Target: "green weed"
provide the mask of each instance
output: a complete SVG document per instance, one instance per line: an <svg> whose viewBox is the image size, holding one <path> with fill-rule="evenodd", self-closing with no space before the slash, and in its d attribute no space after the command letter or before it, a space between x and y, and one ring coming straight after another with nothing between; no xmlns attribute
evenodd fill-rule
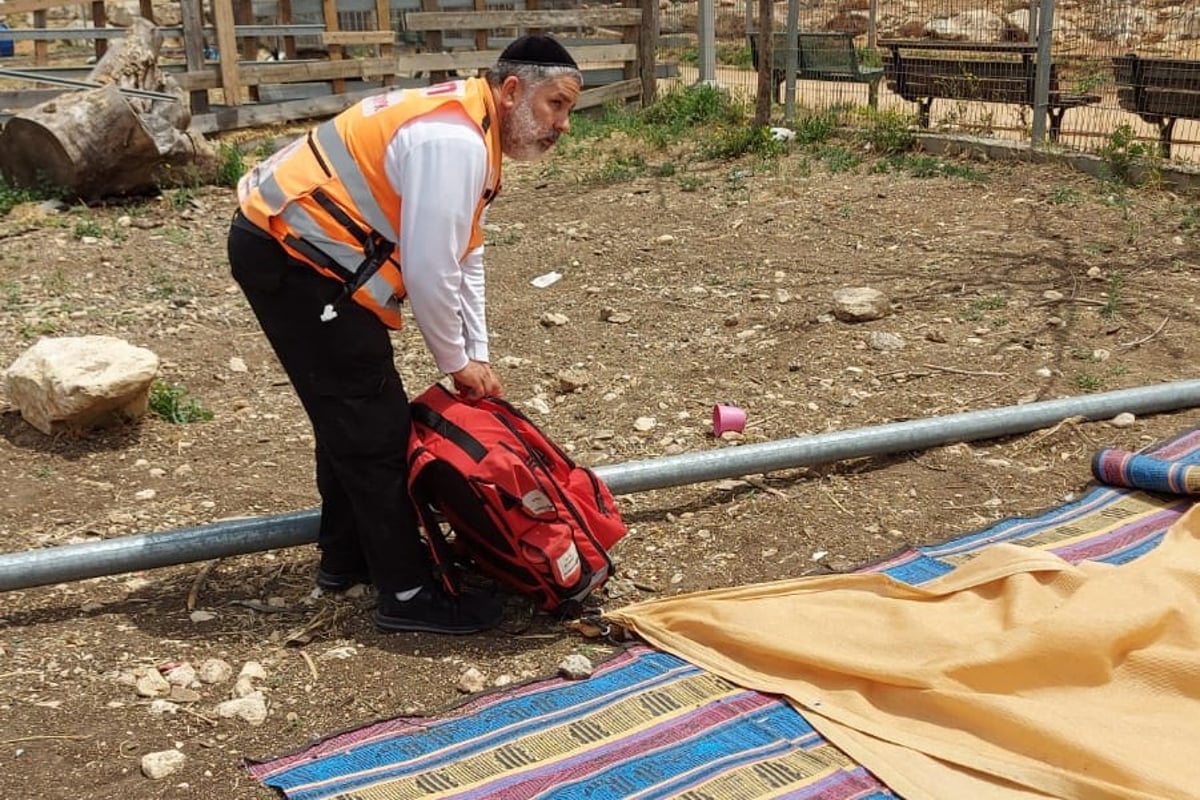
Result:
<svg viewBox="0 0 1200 800"><path fill-rule="evenodd" d="M737 126L723 126L716 129L700 143L699 152L702 158L715 160L736 158L751 154L767 158L777 157L785 153L787 148L785 143L775 139L767 126L755 127L742 124Z"/></svg>
<svg viewBox="0 0 1200 800"><path fill-rule="evenodd" d="M84 237L103 238L104 234L103 228L98 221L90 219L86 219L75 222L74 229L74 237L77 239L83 239Z"/></svg>
<svg viewBox="0 0 1200 800"><path fill-rule="evenodd" d="M716 48L715 59L718 64L748 69L753 67L753 59L751 50L748 43L742 44L718 43Z"/></svg>
<svg viewBox="0 0 1200 800"><path fill-rule="evenodd" d="M218 185L232 187L236 186L239 180L246 171L245 157L240 148L235 144L222 142L218 147L218 161L216 173L216 181Z"/></svg>
<svg viewBox="0 0 1200 800"><path fill-rule="evenodd" d="M1093 391L1102 388L1104 384L1104 380L1102 377L1088 373L1080 373L1075 377L1074 382L1079 389L1086 391Z"/></svg>
<svg viewBox="0 0 1200 800"><path fill-rule="evenodd" d="M155 381L150 388L149 409L155 415L172 424L186 424L199 421L207 421L214 418L213 412L203 407L197 400L188 397L189 391L182 387Z"/></svg>
<svg viewBox="0 0 1200 800"><path fill-rule="evenodd" d="M678 181L679 188L683 192L693 192L698 190L705 185L703 179L696 176L681 176Z"/></svg>
<svg viewBox="0 0 1200 800"><path fill-rule="evenodd" d="M616 155L609 157L597 170L586 173L583 179L585 183L608 185L632 180L644 172L647 166L643 157L636 154L631 155Z"/></svg>
<svg viewBox="0 0 1200 800"><path fill-rule="evenodd" d="M1101 316L1107 319L1113 319L1119 315L1122 302L1122 292L1125 274L1120 271L1114 271L1110 277L1109 284L1105 294L1105 303L1100 312Z"/></svg>
<svg viewBox="0 0 1200 800"><path fill-rule="evenodd" d="M15 206L30 201L34 199L32 193L25 189L11 186L0 178L0 217L7 215Z"/></svg>
<svg viewBox="0 0 1200 800"><path fill-rule="evenodd" d="M1055 187L1050 196L1050 202L1057 205L1069 205L1073 206L1078 205L1080 198L1080 194L1078 190L1073 187L1065 186Z"/></svg>
<svg viewBox="0 0 1200 800"><path fill-rule="evenodd" d="M853 171L862 163L864 157L843 147L831 146L824 148L818 152L818 156L830 173L835 174Z"/></svg>
<svg viewBox="0 0 1200 800"><path fill-rule="evenodd" d="M872 171L887 173L892 172L905 172L916 178L955 177L974 182L985 182L990 178L988 173L970 165L951 162L929 155L902 154L894 155L876 162Z"/></svg>
<svg viewBox="0 0 1200 800"><path fill-rule="evenodd" d="M828 110L823 112L808 115L797 121L793 128L796 134L796 141L801 144L818 144L826 142L834 136L841 121L841 115L835 110Z"/></svg>
<svg viewBox="0 0 1200 800"><path fill-rule="evenodd" d="M1125 185L1132 185L1139 182L1139 170L1142 182L1155 183L1160 179L1162 157L1157 143L1138 142L1131 124L1123 123L1116 128L1100 148L1099 153L1109 178L1118 183Z"/></svg>
<svg viewBox="0 0 1200 800"><path fill-rule="evenodd" d="M855 130L858 139L869 146L872 152L882 155L892 155L906 152L912 149L916 141L916 136L911 130L916 118L911 114L890 110L883 111L869 108L859 111L860 116L865 122L865 126Z"/></svg>
<svg viewBox="0 0 1200 800"><path fill-rule="evenodd" d="M59 332L60 328L56 322L49 320L40 320L40 321L21 324L19 331L22 337L27 340L37 339L42 336L50 336Z"/></svg>

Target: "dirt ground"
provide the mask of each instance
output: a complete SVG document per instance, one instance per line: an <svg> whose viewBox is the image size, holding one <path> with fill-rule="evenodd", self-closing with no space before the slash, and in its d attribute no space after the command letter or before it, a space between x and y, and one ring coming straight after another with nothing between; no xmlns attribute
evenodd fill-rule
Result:
<svg viewBox="0 0 1200 800"><path fill-rule="evenodd" d="M1057 165L955 162L928 178L797 150L776 161L687 161L671 150L646 152L644 167L621 173L612 142L565 148L543 164L511 166L490 218L488 254L493 351L508 393L584 464L607 465L1195 377L1200 261L1197 200L1153 188L1123 192ZM308 546L17 591L0 595L0 798L268 798L274 795L245 777L243 760L287 753L323 736L402 713L435 713L464 696L455 687L467 667L481 670L490 686L552 674L567 653L600 659L611 650L545 617L507 622L505 630L463 638L379 634L369 622L370 597L312 597L315 548ZM80 438L41 435L0 402L0 550L14 552L314 508L310 433L302 411L227 271L223 242L234 193L210 187L123 206L45 213L29 204L0 219L0 366L6 366L42 335L108 334L151 349L162 359L161 379L214 413L212 420L173 425L158 417ZM1143 447L1200 423L1200 411L1139 417L1130 427L1074 422L1009 438L805 467L753 478L631 494L619 499L631 533L613 552L622 578L596 600L605 607L697 590L857 567L904 547L964 534L1006 516L1034 514L1086 489L1091 455L1101 446ZM198 684L173 713L154 713L132 684L147 671L214 660L261 664L268 716L261 726L216 716L216 705L232 696L233 680ZM832 316L834 289L873 286L889 296L893 313L870 323L843 323ZM414 327L396 337L398 365L414 393L438 378ZM709 415L715 402L735 403L749 413L744 438L713 439ZM141 756L172 748L188 757L180 772L156 781L141 774ZM586 375L582 389L562 394L561 372ZM553 270L563 279L541 290L529 281ZM565 325L543 325L546 313L565 315ZM310 634L305 645L287 642L300 629Z"/></svg>

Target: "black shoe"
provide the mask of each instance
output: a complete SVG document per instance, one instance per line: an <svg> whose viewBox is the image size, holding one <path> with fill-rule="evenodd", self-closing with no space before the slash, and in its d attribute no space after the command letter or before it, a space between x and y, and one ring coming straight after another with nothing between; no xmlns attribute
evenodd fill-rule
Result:
<svg viewBox="0 0 1200 800"><path fill-rule="evenodd" d="M336 592L343 592L347 591L357 584L371 584L370 576L365 572L338 573L327 571L322 568L318 568L315 579L316 586L325 591Z"/></svg>
<svg viewBox="0 0 1200 800"><path fill-rule="evenodd" d="M495 627L502 615L502 604L491 596L478 591L464 589L454 596L447 593L440 584L426 584L411 600L399 601L392 592L381 594L374 615L375 625L382 630L391 632L412 631L460 635L480 632Z"/></svg>

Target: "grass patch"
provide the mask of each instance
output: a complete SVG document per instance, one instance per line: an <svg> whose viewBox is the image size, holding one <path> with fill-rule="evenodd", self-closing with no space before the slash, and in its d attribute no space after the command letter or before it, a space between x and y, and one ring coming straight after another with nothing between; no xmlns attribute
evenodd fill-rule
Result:
<svg viewBox="0 0 1200 800"><path fill-rule="evenodd" d="M205 408L195 398L190 398L188 390L179 386L156 381L152 384L149 399L149 410L157 416L172 424L186 424L213 419L214 415L212 411Z"/></svg>
<svg viewBox="0 0 1200 800"><path fill-rule="evenodd" d="M217 185L231 187L235 187L242 176L246 171L246 163L244 155L241 150L236 144L228 143L221 143L218 147L217 154L218 160L215 178Z"/></svg>
<svg viewBox="0 0 1200 800"><path fill-rule="evenodd" d="M809 115L798 121L794 127L797 142L804 145L821 144L831 139L836 133L841 120L841 114L836 110L829 110Z"/></svg>
<svg viewBox="0 0 1200 800"><path fill-rule="evenodd" d="M1104 164L1105 171L1111 180L1122 185L1133 185L1140 182L1147 183L1156 183L1161 177L1162 156L1157 143L1139 142L1131 125L1125 122L1116 128L1100 148L1099 155Z"/></svg>
<svg viewBox="0 0 1200 800"><path fill-rule="evenodd" d="M787 144L775 139L768 126L754 127L743 124L736 126L722 126L715 129L699 143L699 154L702 158L710 160L725 160L737 158L747 155L755 155L767 158L777 157L787 152Z"/></svg>
<svg viewBox="0 0 1200 800"><path fill-rule="evenodd" d="M970 165L947 161L933 156L920 154L901 154L887 157L875 163L873 171L882 173L903 172L917 178L954 177L974 182L986 182L990 177L987 172Z"/></svg>
<svg viewBox="0 0 1200 800"><path fill-rule="evenodd" d="M11 186L0 177L0 216L6 216L12 209L18 205L35 199L33 195L29 191L22 188Z"/></svg>
<svg viewBox="0 0 1200 800"><path fill-rule="evenodd" d="M1076 206L1080 201L1080 194L1078 190L1073 187L1065 186L1058 186L1052 192L1050 198L1050 202L1057 205L1067 205Z"/></svg>
<svg viewBox="0 0 1200 800"><path fill-rule="evenodd" d="M910 151L916 143L916 137L912 130L915 118L912 114L889 110L883 111L875 109L867 108L860 111L858 115L862 122L862 126L856 130L856 138L869 147L871 151L880 155L894 155Z"/></svg>
<svg viewBox="0 0 1200 800"><path fill-rule="evenodd" d="M1121 306L1123 301L1122 294L1124 279L1124 272L1116 271L1110 276L1109 285L1105 294L1105 303L1099 312L1104 319L1114 319L1119 315Z"/></svg>
<svg viewBox="0 0 1200 800"><path fill-rule="evenodd" d="M835 174L854 171L863 162L863 156L844 147L836 146L828 146L823 148L816 154L830 173Z"/></svg>

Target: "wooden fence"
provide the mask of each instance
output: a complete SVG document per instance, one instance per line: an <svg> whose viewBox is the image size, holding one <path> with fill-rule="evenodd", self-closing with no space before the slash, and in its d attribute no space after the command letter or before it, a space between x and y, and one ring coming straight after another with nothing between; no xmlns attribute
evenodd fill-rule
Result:
<svg viewBox="0 0 1200 800"><path fill-rule="evenodd" d="M581 7L537 9L538 0L505 4L509 10L491 10L492 0L187 0L179 0L179 25L158 28L172 47L165 47L159 62L188 95L195 130L205 133L334 114L385 86L427 85L455 74L475 74L493 64L506 44L526 31L553 33L563 42L584 71L585 84L579 109L615 100L650 103L661 68L655 62L658 0L622 0L614 5ZM89 2L92 27L49 27L47 11L69 7L60 0L10 0L0 5L0 19L11 28L0 32L0 40L33 41L31 64L19 70L45 79L85 77L89 67L53 56L58 42L91 41L97 58L104 53L109 39L123 35L124 29L111 24L102 1ZM17 90L4 90L6 59L0 61L0 110L27 107L65 89L34 89L26 82ZM141 17L154 20L151 0L139 0ZM82 61L78 45L73 50L75 62ZM271 60L258 60L264 51Z"/></svg>

